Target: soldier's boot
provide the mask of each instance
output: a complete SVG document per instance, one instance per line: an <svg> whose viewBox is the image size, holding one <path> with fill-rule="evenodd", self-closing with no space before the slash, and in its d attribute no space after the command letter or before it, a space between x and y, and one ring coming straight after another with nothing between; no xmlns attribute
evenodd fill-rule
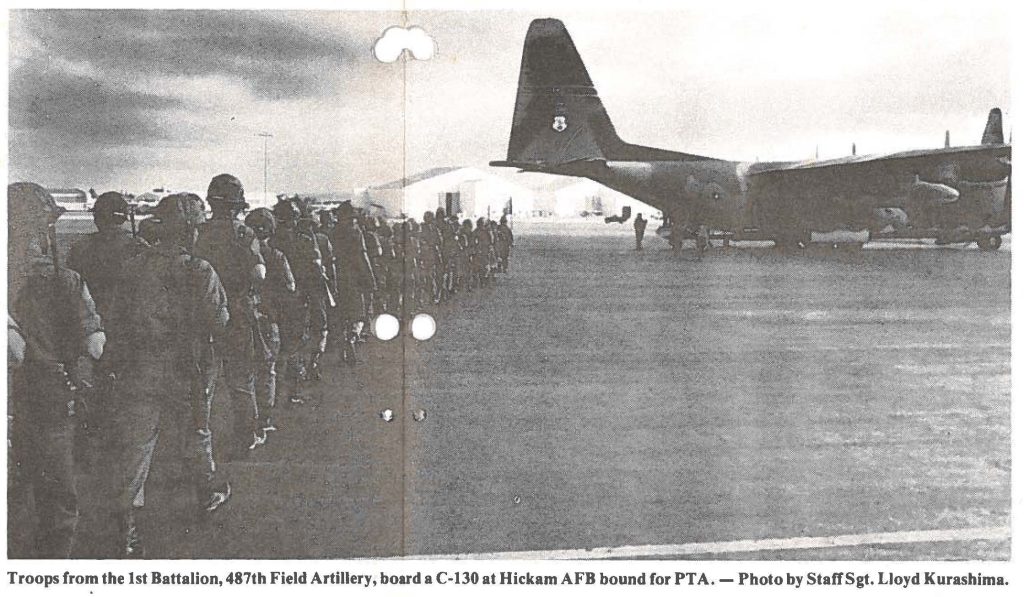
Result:
<svg viewBox="0 0 1024 597"><path fill-rule="evenodd" d="M230 498L232 494L230 483L224 482L222 485L206 490L205 495L201 497L199 504L201 509L207 513L212 513L226 503Z"/></svg>
<svg viewBox="0 0 1024 597"><path fill-rule="evenodd" d="M309 369L309 379L315 381L321 381L322 377L320 365L320 360L324 352L318 350L311 355Z"/></svg>
<svg viewBox="0 0 1024 597"><path fill-rule="evenodd" d="M136 514L139 509L134 507L128 513L123 516L120 522L120 529L119 534L120 544L118 557L126 559L138 559L145 558L145 552L137 524L136 519Z"/></svg>
<svg viewBox="0 0 1024 597"><path fill-rule="evenodd" d="M353 330L346 334L346 341L343 346L342 357L343 362L349 365L354 365L356 362L356 357L355 352L358 333Z"/></svg>

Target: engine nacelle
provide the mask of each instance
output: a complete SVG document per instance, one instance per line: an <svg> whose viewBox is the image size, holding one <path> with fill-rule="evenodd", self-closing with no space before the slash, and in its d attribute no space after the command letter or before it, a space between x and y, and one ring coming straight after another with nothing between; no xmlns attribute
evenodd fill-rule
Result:
<svg viewBox="0 0 1024 597"><path fill-rule="evenodd" d="M877 208L873 210L873 218L878 229L883 229L887 226L891 226L895 228L899 228L907 226L910 218L904 209L893 207L886 207L884 208Z"/></svg>
<svg viewBox="0 0 1024 597"><path fill-rule="evenodd" d="M909 197L911 204L923 205L944 205L956 202L960 197L960 192L956 189L948 185L923 181L917 178L910 188Z"/></svg>

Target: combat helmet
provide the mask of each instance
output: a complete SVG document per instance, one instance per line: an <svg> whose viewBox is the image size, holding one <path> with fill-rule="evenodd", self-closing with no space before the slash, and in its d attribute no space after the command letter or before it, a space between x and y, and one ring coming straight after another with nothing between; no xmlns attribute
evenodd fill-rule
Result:
<svg viewBox="0 0 1024 597"><path fill-rule="evenodd" d="M301 217L301 213L297 205L289 199L285 198L278 201L273 207L272 214L278 223L284 227L289 228L293 228L297 220Z"/></svg>
<svg viewBox="0 0 1024 597"><path fill-rule="evenodd" d="M229 174L221 174L216 176L211 181L207 193L207 200L210 204L211 209L217 210L222 206L237 211L246 210L249 206L244 197L244 187L238 178Z"/></svg>
<svg viewBox="0 0 1024 597"><path fill-rule="evenodd" d="M93 211L94 220L99 228L107 226L120 226L128 219L130 206L127 201L121 193L114 191L108 191L98 196L94 204Z"/></svg>
<svg viewBox="0 0 1024 597"><path fill-rule="evenodd" d="M245 224L253 229L259 239L264 240L273 236L276 231L277 223L274 212L267 208L257 208L249 213L245 219Z"/></svg>
<svg viewBox="0 0 1024 597"><path fill-rule="evenodd" d="M19 232L30 231L37 232L45 229L56 221L66 210L58 205L50 193L45 188L35 183L23 182L9 184L8 189L8 224L11 231Z"/></svg>

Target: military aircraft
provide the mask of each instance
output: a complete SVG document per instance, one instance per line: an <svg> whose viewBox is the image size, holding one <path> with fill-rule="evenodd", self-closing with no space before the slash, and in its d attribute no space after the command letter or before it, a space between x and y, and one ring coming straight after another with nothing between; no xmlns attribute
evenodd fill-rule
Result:
<svg viewBox="0 0 1024 597"><path fill-rule="evenodd" d="M853 155L837 159L803 162L738 162L627 143L619 138L575 46L561 20L539 18L531 23L525 41L507 159L489 164L528 171L589 178L657 208L686 231L704 224L720 238L742 240L773 240L777 246L802 248L811 242L813 232L868 231L871 238L935 238L937 243L976 243L982 250L996 250L1010 227L1010 145L1004 142L1000 109L992 110L978 146L929 149L877 155Z"/></svg>

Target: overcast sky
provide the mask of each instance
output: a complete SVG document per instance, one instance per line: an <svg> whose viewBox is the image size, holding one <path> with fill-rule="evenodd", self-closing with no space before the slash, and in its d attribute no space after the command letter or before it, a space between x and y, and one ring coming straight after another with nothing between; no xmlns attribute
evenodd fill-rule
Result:
<svg viewBox="0 0 1024 597"><path fill-rule="evenodd" d="M628 141L735 160L812 158L817 144L823 158L844 155L855 140L861 154L941 145L947 128L955 145L978 143L990 107L1010 108L1010 22L1007 5L970 3L905 5L897 9L862 5L825 9L764 3L762 8L725 8L712 1L674 12L409 12L406 23L420 25L437 40L437 54L431 61L384 64L373 59L371 46L386 26L403 23L401 12L16 11L10 14L9 175L12 180L31 180L50 185L141 192L158 185L203 192L211 176L226 171L241 177L251 195L263 190L263 144L257 133L268 131L270 192L342 190L379 183L438 165L480 165L505 156L523 39L531 18L553 16L564 19L620 135Z"/></svg>

